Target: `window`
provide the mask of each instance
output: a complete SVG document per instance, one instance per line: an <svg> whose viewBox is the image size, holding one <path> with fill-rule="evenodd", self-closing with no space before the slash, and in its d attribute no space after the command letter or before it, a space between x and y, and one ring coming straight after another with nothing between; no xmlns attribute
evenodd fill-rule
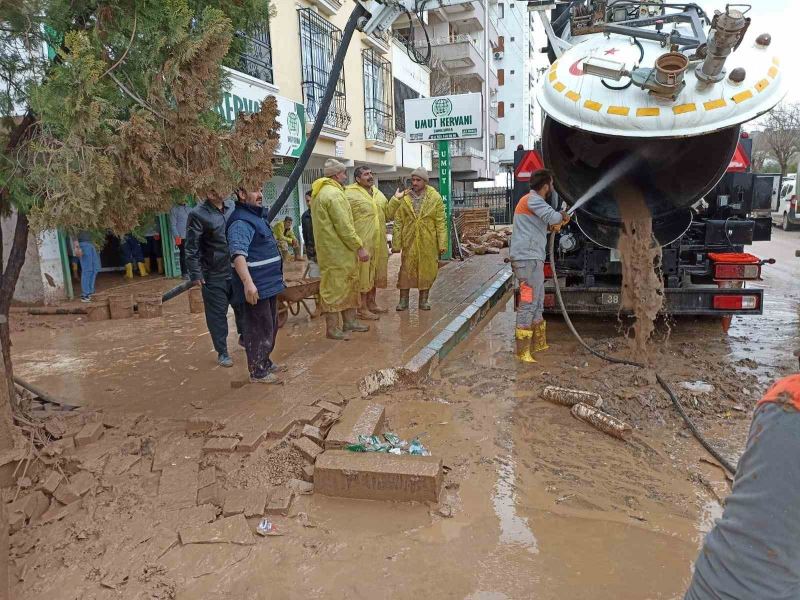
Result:
<svg viewBox="0 0 800 600"><path fill-rule="evenodd" d="M310 9L299 9L299 13L302 79L301 84L306 110L310 118L315 118L323 97L329 74L332 69L333 59L341 41L341 31L329 22ZM325 121L325 125L345 131L351 122L351 117L347 111L344 69L342 70L336 88L334 96Z"/></svg>
<svg viewBox="0 0 800 600"><path fill-rule="evenodd" d="M515 106L515 104L514 103L510 103L510 107L512 110Z"/></svg>
<svg viewBox="0 0 800 600"><path fill-rule="evenodd" d="M504 101L499 101L497 107L497 114L498 118L502 118L504 117L505 107Z"/></svg>
<svg viewBox="0 0 800 600"><path fill-rule="evenodd" d="M505 18L504 17L504 3L500 2L502 3L498 3L497 8L497 14L499 19Z"/></svg>
<svg viewBox="0 0 800 600"><path fill-rule="evenodd" d="M395 119L395 131L405 132L405 123L404 100L409 99L419 98L420 94L398 79L394 78L394 97Z"/></svg>
<svg viewBox="0 0 800 600"><path fill-rule="evenodd" d="M499 52L503 52L504 50L504 36L498 36L496 44L495 50Z"/></svg>
<svg viewBox="0 0 800 600"><path fill-rule="evenodd" d="M365 124L365 138L375 140L393 144L396 135L392 111L392 87L391 64L371 49L367 49L362 52L364 85Z"/></svg>
<svg viewBox="0 0 800 600"><path fill-rule="evenodd" d="M500 150L505 149L505 134L501 133L497 133L496 135L495 133L495 149L496 149Z"/></svg>
<svg viewBox="0 0 800 600"><path fill-rule="evenodd" d="M498 85L500 86L504 85L504 69L498 69L497 72Z"/></svg>
<svg viewBox="0 0 800 600"><path fill-rule="evenodd" d="M510 42L512 42L512 44L515 40L515 37L511 36L513 37L510 37Z"/></svg>
<svg viewBox="0 0 800 600"><path fill-rule="evenodd" d="M271 84L274 83L271 42L270 38L269 23L267 22L248 35L238 31L236 35L244 40L245 44L245 49L240 58L240 66L242 71L251 76Z"/></svg>
<svg viewBox="0 0 800 600"><path fill-rule="evenodd" d="M515 70L510 70L510 75L514 75L515 74Z"/></svg>
<svg viewBox="0 0 800 600"><path fill-rule="evenodd" d="M513 135L511 135L510 137L510 141L511 139L512 141L515 140L515 136Z"/></svg>

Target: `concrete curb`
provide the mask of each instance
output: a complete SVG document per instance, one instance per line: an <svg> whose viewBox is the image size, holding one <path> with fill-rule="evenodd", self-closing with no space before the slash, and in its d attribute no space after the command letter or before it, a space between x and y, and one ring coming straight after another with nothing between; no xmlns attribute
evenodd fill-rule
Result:
<svg viewBox="0 0 800 600"><path fill-rule="evenodd" d="M512 269L506 266L482 289L481 293L432 340L403 366L379 370L363 378L359 383L359 389L362 395L366 396L389 389L400 383L413 384L424 380L459 343L466 338L513 285Z"/></svg>

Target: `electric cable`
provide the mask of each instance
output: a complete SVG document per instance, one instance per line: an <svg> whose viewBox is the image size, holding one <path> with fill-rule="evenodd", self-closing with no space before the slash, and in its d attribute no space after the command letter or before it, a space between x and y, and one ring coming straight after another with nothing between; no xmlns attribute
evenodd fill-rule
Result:
<svg viewBox="0 0 800 600"><path fill-rule="evenodd" d="M607 84L605 80L601 79L602 85L608 89L616 91L624 90L631 86L634 81L630 77L628 83L622 86L614 86ZM641 64L641 63L644 58L645 54L644 49L642 45L637 38L634 37L633 40L638 47L640 51L640 56L637 64Z"/></svg>
<svg viewBox="0 0 800 600"><path fill-rule="evenodd" d="M276 201L270 207L265 217L266 222L270 223L282 208L289 196L294 190L311 156L325 121L334 96L347 51L359 20L367 14L366 10L360 3L356 3L344 28L341 39L332 63L328 81L312 128L305 145Z"/></svg>
<svg viewBox="0 0 800 600"><path fill-rule="evenodd" d="M566 309L558 282L554 256L555 232L551 232L548 246L550 263L555 291L564 320L570 330L579 343L591 354L601 359L614 364L620 364L645 369L645 364L625 359L615 357L599 352L587 344L577 331ZM678 398L669 385L657 371L656 379L667 394L678 412L698 442L733 476L736 471L736 467L721 455L705 438L684 410Z"/></svg>

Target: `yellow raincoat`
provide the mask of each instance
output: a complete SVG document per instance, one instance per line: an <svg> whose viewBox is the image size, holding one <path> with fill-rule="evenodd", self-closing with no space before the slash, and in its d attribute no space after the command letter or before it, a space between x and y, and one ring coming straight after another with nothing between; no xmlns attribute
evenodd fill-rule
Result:
<svg viewBox="0 0 800 600"><path fill-rule="evenodd" d="M312 195L313 201L311 210L317 259L321 273L320 291L322 312L338 312L359 307L359 271L356 251L363 245L354 228L352 212L349 204L345 196L344 187L331 178L324 177L312 182Z"/></svg>
<svg viewBox="0 0 800 600"><path fill-rule="evenodd" d="M389 255L386 239L386 212L388 205L387 199L377 186L373 186L371 194L357 182L346 187L346 195L352 210L354 224L356 232L361 239L370 256L369 262L359 262L359 288L361 293L368 293L373 287L382 288L387 288L388 255Z"/></svg>
<svg viewBox="0 0 800 600"><path fill-rule="evenodd" d="M285 242L289 246L296 242L296 238L291 228L286 229L284 220L279 220L272 228L273 234L277 242Z"/></svg>
<svg viewBox="0 0 800 600"><path fill-rule="evenodd" d="M444 204L441 196L432 186L426 186L425 195L420 206L419 215L415 212L412 200L408 192L401 200L394 216L393 238L392 243L394 251L401 251L401 263L397 287L401 289L416 288L422 290L430 289L435 281L438 273L439 250L447 247Z"/></svg>

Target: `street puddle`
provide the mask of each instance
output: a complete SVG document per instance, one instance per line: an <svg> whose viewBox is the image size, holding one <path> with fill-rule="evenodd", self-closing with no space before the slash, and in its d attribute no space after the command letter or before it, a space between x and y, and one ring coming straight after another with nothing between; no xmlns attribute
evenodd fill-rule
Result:
<svg viewBox="0 0 800 600"><path fill-rule="evenodd" d="M699 517L696 525L697 535L694 537L699 549L701 547L706 534L712 529L718 519L722 518L723 508L717 500L713 498L707 498L701 507Z"/></svg>
<svg viewBox="0 0 800 600"><path fill-rule="evenodd" d="M532 554L538 554L538 544L533 532L528 525L528 519L517 514L516 507L516 463L509 454L505 459L499 459L498 476L493 495L492 500L495 513L499 520L501 529L500 542L507 545L514 545L523 547Z"/></svg>

